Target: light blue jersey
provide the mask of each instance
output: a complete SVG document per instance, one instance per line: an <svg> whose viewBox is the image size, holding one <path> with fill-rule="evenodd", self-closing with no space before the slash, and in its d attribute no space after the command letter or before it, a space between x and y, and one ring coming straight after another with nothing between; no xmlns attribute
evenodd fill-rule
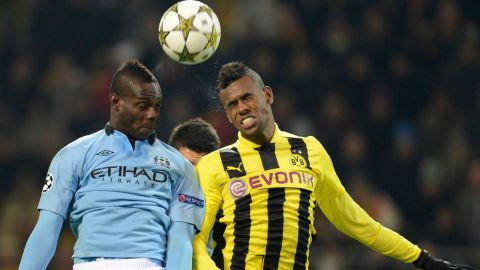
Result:
<svg viewBox="0 0 480 270"><path fill-rule="evenodd" d="M107 125L105 129L74 141L58 152L52 161L48 172L38 208L56 213L69 219L72 230L77 238L73 258L109 257L114 258L149 258L164 263L165 258L167 231L171 221L178 221L192 224L199 230L204 212L204 198L193 166L173 148L156 139L154 135L143 141L135 141L134 149L127 136Z"/></svg>

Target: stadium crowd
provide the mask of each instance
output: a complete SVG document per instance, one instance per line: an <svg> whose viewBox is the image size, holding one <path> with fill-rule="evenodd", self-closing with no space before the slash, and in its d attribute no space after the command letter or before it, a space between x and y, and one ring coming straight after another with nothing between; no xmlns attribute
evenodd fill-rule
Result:
<svg viewBox="0 0 480 270"><path fill-rule="evenodd" d="M38 217L36 208L49 162L58 150L73 139L102 128L107 121L109 104L105 94L109 87L112 69L125 59L138 58L155 71L164 92L164 97L157 136L165 142L176 123L199 115L215 125L224 146L234 141L237 135L216 103L215 76L221 64L231 60L240 60L256 69L273 89L275 97L274 109L280 128L301 135L315 135L329 152L340 177L354 199L377 220L441 257L480 266L480 7L476 0L354 1L330 0L282 1L278 0L204 1L216 11L222 26L222 37L218 51L210 60L198 66L183 66L168 59L161 50L156 33L161 14L175 1L50 0L15 0L0 3L0 269L16 269L25 243ZM412 267L383 257L340 234L318 212L317 233L311 256L312 269L412 269ZM72 234L66 225L50 269L71 269Z"/></svg>

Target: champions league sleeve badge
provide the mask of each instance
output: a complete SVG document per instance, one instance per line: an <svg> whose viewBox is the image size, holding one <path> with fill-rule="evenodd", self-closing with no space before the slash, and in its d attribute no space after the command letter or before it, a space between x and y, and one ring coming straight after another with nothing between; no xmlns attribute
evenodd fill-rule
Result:
<svg viewBox="0 0 480 270"><path fill-rule="evenodd" d="M197 198L196 197L185 194L179 194L179 196L178 198L180 202L194 205L198 207L203 208L204 206L204 200Z"/></svg>
<svg viewBox="0 0 480 270"><path fill-rule="evenodd" d="M50 190L53 185L54 181L53 175L50 173L48 173L45 179L45 182L43 187L42 192L46 192Z"/></svg>

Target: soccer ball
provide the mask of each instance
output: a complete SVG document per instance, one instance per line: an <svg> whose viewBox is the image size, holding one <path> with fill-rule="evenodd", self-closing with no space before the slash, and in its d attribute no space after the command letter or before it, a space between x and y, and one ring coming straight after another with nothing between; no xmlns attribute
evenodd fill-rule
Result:
<svg viewBox="0 0 480 270"><path fill-rule="evenodd" d="M213 10L205 4L199 1L189 0L185 0L177 3L170 7L163 15L160 21L158 30L159 32L159 40L165 53L173 60L180 63L190 65L198 64L203 62L210 58L216 50L219 44L221 35L221 29L219 21Z"/></svg>

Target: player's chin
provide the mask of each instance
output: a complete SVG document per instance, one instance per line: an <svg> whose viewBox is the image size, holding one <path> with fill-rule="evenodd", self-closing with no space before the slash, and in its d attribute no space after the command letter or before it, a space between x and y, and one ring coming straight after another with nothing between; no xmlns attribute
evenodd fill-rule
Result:
<svg viewBox="0 0 480 270"><path fill-rule="evenodd" d="M240 126L239 129L240 132L241 130L241 133L246 135L248 136L252 136L257 134L257 131L258 129L256 125L255 126L247 127Z"/></svg>
<svg viewBox="0 0 480 270"><path fill-rule="evenodd" d="M143 140L147 138L154 130L150 128L139 128L137 131L137 136L136 136L139 140Z"/></svg>

